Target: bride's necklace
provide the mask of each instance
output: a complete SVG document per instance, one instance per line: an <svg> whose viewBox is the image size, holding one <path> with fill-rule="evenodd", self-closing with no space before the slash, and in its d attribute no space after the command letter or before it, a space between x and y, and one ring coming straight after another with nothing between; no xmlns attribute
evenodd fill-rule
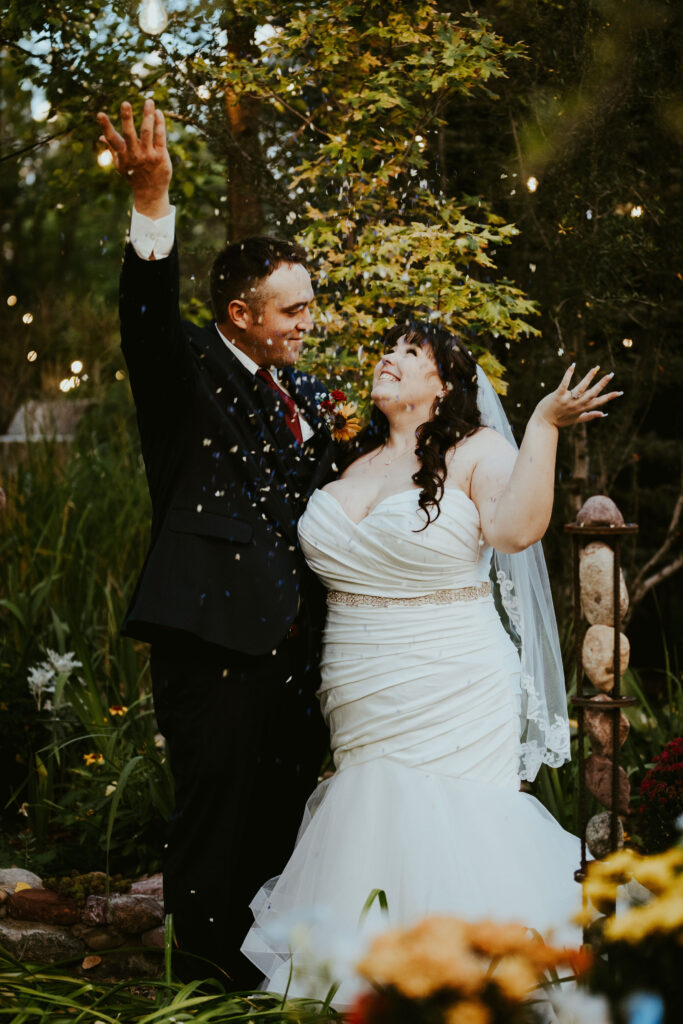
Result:
<svg viewBox="0 0 683 1024"><path fill-rule="evenodd" d="M384 456L382 459L384 465L387 466L391 465L395 461L396 461L404 456L409 453L414 454L414 448L409 448L396 455L387 459ZM386 445L383 444L377 453L378 457L382 452L386 453Z"/></svg>

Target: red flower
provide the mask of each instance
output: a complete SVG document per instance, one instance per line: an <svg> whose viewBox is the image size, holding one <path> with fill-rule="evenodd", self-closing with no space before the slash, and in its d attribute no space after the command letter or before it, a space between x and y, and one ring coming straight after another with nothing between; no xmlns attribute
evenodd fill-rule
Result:
<svg viewBox="0 0 683 1024"><path fill-rule="evenodd" d="M337 390L332 390L330 393L331 398L336 402L346 402L346 395L343 391Z"/></svg>
<svg viewBox="0 0 683 1024"><path fill-rule="evenodd" d="M321 408L325 411L332 411L334 408L335 402L330 399L326 399L321 402Z"/></svg>
<svg viewBox="0 0 683 1024"><path fill-rule="evenodd" d="M345 1019L346 1024L376 1024L383 1019L388 1021L389 1017L383 1017L389 1006L385 996L372 992L358 996Z"/></svg>

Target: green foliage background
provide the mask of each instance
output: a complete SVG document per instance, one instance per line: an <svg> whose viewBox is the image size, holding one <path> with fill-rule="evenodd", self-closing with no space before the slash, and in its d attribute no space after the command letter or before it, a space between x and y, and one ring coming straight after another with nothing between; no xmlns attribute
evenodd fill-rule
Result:
<svg viewBox="0 0 683 1024"><path fill-rule="evenodd" d="M306 360L327 379L351 388L363 404L376 340L383 327L409 308L430 312L461 330L499 391L519 433L536 402L572 359L613 369L626 394L605 423L566 434L561 441L556 512L546 543L561 623L568 623L569 575L561 526L590 493L609 492L642 530L626 558L630 579L663 544L679 490L681 262L683 102L679 51L682 13L664 0L625 5L613 0L482 2L475 14L466 3L332 0L317 6L295 0L168 0L170 27L158 38L140 32L134 0L12 0L1 5L0 330L6 340L0 384L0 430L27 398L62 398L58 386L75 358L85 363L76 395L93 403L72 450L34 448L19 460L5 448L1 473L9 504L0 518L0 582L4 630L0 647L0 732L6 820L15 833L19 806L31 816L21 835L25 856L46 868L99 867L110 846L113 870L129 873L154 863L158 822L171 800L168 775L150 714L145 651L115 637L144 555L148 508L130 398L118 346L115 287L131 201L124 184L97 163L97 109L115 115L121 100L151 94L167 114L182 262L183 311L193 319L208 319L207 275L214 251L250 216L258 229L302 240L312 254L318 301L317 326ZM630 626L636 687L645 700L630 762L635 777L679 723L676 638L681 609L673 573L642 601ZM76 651L84 671L64 684L80 714L38 717L26 691L26 674L48 648ZM560 817L569 815L574 782L569 771L541 778L540 793ZM666 556L652 571L680 557L680 535L674 530ZM107 713L117 703L135 709L119 719ZM115 823L107 791L118 779ZM33 119L41 99L50 104L44 121ZM85 766L87 752L101 753L103 765Z"/></svg>

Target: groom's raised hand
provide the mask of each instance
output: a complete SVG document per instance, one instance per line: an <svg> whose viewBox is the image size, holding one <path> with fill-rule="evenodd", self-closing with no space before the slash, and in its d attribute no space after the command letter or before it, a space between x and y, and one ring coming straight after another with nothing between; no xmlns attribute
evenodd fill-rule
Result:
<svg viewBox="0 0 683 1024"><path fill-rule="evenodd" d="M145 99L139 137L136 132L131 104L124 101L121 105L121 135L117 131L107 115L101 112L96 116L103 133L100 139L109 149L112 154L115 168L121 177L129 183L133 191L135 208L138 212L154 219L164 216L170 210L168 188L172 175L172 167L167 147L164 118L160 110L156 110L152 99Z"/></svg>

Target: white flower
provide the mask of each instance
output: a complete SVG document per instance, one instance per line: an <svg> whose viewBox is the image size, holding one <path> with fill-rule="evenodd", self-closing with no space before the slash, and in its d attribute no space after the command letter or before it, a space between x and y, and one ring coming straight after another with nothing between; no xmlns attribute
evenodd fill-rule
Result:
<svg viewBox="0 0 683 1024"><path fill-rule="evenodd" d="M48 662L44 662L29 669L28 678L28 686L39 710L42 708L43 695L54 694L56 682L55 670Z"/></svg>
<svg viewBox="0 0 683 1024"><path fill-rule="evenodd" d="M608 1002L603 995L592 995L578 988L573 990L553 991L550 996L551 1001L556 1013L558 1024L611 1024L611 1019Z"/></svg>
<svg viewBox="0 0 683 1024"><path fill-rule="evenodd" d="M69 674L76 668L82 667L82 663L77 660L74 652L68 652L62 655L48 648L47 651L48 661L56 673L61 674Z"/></svg>

